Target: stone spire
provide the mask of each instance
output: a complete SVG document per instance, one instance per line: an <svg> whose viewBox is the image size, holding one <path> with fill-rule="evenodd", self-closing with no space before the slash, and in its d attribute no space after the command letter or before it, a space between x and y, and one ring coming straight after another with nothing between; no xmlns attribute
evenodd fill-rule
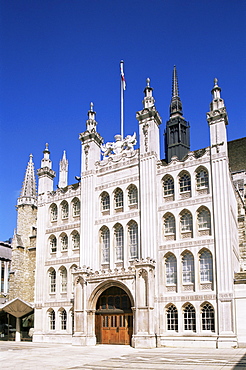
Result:
<svg viewBox="0 0 246 370"><path fill-rule="evenodd" d="M33 159L33 155L31 154L30 153L28 165L27 166L25 175L24 179L20 196L17 202L18 206L26 204L31 205L37 205L37 196L36 183L34 166Z"/></svg>
<svg viewBox="0 0 246 370"><path fill-rule="evenodd" d="M189 123L184 119L182 111L182 104L179 95L178 82L176 66L175 65L173 70L172 87L172 96L170 106L170 119L166 122L165 139L165 155L167 163L169 163L174 155L181 161L190 150L190 144Z"/></svg>
<svg viewBox="0 0 246 370"><path fill-rule="evenodd" d="M172 97L170 105L170 117L176 114L180 114L182 117L182 103L179 96L178 81L176 66L175 65L173 70L172 89Z"/></svg>
<svg viewBox="0 0 246 370"><path fill-rule="evenodd" d="M58 186L60 188L65 188L67 186L68 172L68 160L66 158L66 153L64 149L63 157L60 161L59 181Z"/></svg>

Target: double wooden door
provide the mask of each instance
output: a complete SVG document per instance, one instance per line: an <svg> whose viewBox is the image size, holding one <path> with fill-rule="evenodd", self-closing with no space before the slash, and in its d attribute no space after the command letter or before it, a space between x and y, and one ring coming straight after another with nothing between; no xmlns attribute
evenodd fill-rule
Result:
<svg viewBox="0 0 246 370"><path fill-rule="evenodd" d="M96 328L95 326L96 332L97 342L103 344L130 344L132 334L133 330L133 317L132 313L114 314L106 314L102 313L96 315Z"/></svg>

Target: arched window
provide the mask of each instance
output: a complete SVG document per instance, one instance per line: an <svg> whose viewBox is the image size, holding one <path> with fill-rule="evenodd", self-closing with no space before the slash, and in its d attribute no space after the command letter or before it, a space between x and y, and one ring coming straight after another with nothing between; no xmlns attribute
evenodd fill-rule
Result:
<svg viewBox="0 0 246 370"><path fill-rule="evenodd" d="M64 233L63 233L60 238L61 244L61 250L64 251L68 249L68 238L66 234Z"/></svg>
<svg viewBox="0 0 246 370"><path fill-rule="evenodd" d="M134 221L132 222L130 222L128 226L128 235L129 245L130 257L131 259L138 258L138 226L136 222Z"/></svg>
<svg viewBox="0 0 246 370"><path fill-rule="evenodd" d="M123 260L123 256L124 238L124 231L122 225L118 224L116 225L115 225L114 229L115 245L115 249L116 261L121 261Z"/></svg>
<svg viewBox="0 0 246 370"><path fill-rule="evenodd" d="M181 232L192 232L193 229L192 224L192 216L190 212L189 211L185 211L181 213L180 222Z"/></svg>
<svg viewBox="0 0 246 370"><path fill-rule="evenodd" d="M72 203L72 207L73 217L76 217L80 215L80 202L78 198L75 198Z"/></svg>
<svg viewBox="0 0 246 370"><path fill-rule="evenodd" d="M183 254L182 263L182 273L183 283L194 283L194 259L193 254L187 251Z"/></svg>
<svg viewBox="0 0 246 370"><path fill-rule="evenodd" d="M53 234L51 237L50 235L49 241L50 249L51 253L55 253L57 250L57 240L55 236Z"/></svg>
<svg viewBox="0 0 246 370"><path fill-rule="evenodd" d="M189 174L187 173L182 173L179 179L180 191L180 193L191 191L191 178Z"/></svg>
<svg viewBox="0 0 246 370"><path fill-rule="evenodd" d="M184 317L184 330L196 331L196 315L194 306L190 304L188 304L184 307L183 311Z"/></svg>
<svg viewBox="0 0 246 370"><path fill-rule="evenodd" d="M50 279L50 293L55 293L56 291L56 272L53 268L52 271L51 269L49 273Z"/></svg>
<svg viewBox="0 0 246 370"><path fill-rule="evenodd" d="M169 196L174 194L174 182L173 178L169 175L168 175L164 177L163 182L163 186L164 196Z"/></svg>
<svg viewBox="0 0 246 370"><path fill-rule="evenodd" d="M50 330L55 330L55 312L54 310L50 310L49 315L49 326Z"/></svg>
<svg viewBox="0 0 246 370"><path fill-rule="evenodd" d="M60 312L61 328L61 330L66 330L67 328L67 313L65 309L62 309Z"/></svg>
<svg viewBox="0 0 246 370"><path fill-rule="evenodd" d="M167 330L178 331L178 313L177 309L174 305L170 305L167 309L166 311L167 323Z"/></svg>
<svg viewBox="0 0 246 370"><path fill-rule="evenodd" d="M206 250L205 250L201 252L200 257L200 281L203 282L212 282L213 280L213 269L212 256L210 252Z"/></svg>
<svg viewBox="0 0 246 370"><path fill-rule="evenodd" d="M199 168L196 173L196 185L197 189L201 189L208 188L208 174L207 170L203 168Z"/></svg>
<svg viewBox="0 0 246 370"><path fill-rule="evenodd" d="M199 230L206 229L210 229L211 227L211 219L209 210L206 208L203 208L199 209L197 217L198 219L198 228Z"/></svg>
<svg viewBox="0 0 246 370"><path fill-rule="evenodd" d="M110 236L109 229L105 227L101 229L101 243L102 259L102 263L109 263L110 257Z"/></svg>
<svg viewBox="0 0 246 370"><path fill-rule="evenodd" d="M208 303L204 303L206 304L203 304L201 309L202 321L202 330L216 331L215 330L215 324L214 313L214 309L212 305Z"/></svg>
<svg viewBox="0 0 246 370"><path fill-rule="evenodd" d="M57 221L58 215L58 210L56 204L52 204L50 208L50 212L51 222L53 222Z"/></svg>
<svg viewBox="0 0 246 370"><path fill-rule="evenodd" d="M67 271L65 267L63 267L63 269L62 267L60 271L61 285L61 293L63 293L67 292Z"/></svg>
<svg viewBox="0 0 246 370"><path fill-rule="evenodd" d="M75 230L72 234L72 248L74 249L78 249L80 245L80 236L78 232L76 231Z"/></svg>
<svg viewBox="0 0 246 370"><path fill-rule="evenodd" d="M170 234L175 234L176 229L175 226L175 217L171 214L169 213L164 216L164 233L165 235Z"/></svg>
<svg viewBox="0 0 246 370"><path fill-rule="evenodd" d="M138 194L137 187L135 185L131 185L128 189L128 199L129 205L136 205L138 202Z"/></svg>
<svg viewBox="0 0 246 370"><path fill-rule="evenodd" d="M169 254L166 258L166 264L165 262L166 268L166 285L176 285L177 281L177 262L176 258L173 254Z"/></svg>
<svg viewBox="0 0 246 370"><path fill-rule="evenodd" d="M118 209L123 208L123 191L119 188L117 188L115 192L114 198L115 202L115 208Z"/></svg>
<svg viewBox="0 0 246 370"><path fill-rule="evenodd" d="M69 209L67 201L63 201L61 205L61 215L62 219L67 219L68 217L68 211Z"/></svg>
<svg viewBox="0 0 246 370"><path fill-rule="evenodd" d="M108 211L110 208L110 198L108 193L107 192L103 192L101 196L101 210L104 211Z"/></svg>

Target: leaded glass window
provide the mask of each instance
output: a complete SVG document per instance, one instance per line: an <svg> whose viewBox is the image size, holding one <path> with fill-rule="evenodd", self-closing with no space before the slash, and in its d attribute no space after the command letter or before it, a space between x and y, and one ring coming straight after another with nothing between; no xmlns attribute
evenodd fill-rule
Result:
<svg viewBox="0 0 246 370"><path fill-rule="evenodd" d="M115 242L116 260L118 261L122 261L123 259L123 255L124 237L124 231L122 226L120 225L116 225L115 228Z"/></svg>
<svg viewBox="0 0 246 370"><path fill-rule="evenodd" d="M184 330L196 331L196 316L195 309L191 304L187 304L189 305L186 305L183 312L184 314Z"/></svg>
<svg viewBox="0 0 246 370"><path fill-rule="evenodd" d="M212 282L213 280L212 261L212 256L210 252L208 251L203 251L200 256L200 281L203 282Z"/></svg>
<svg viewBox="0 0 246 370"><path fill-rule="evenodd" d="M137 258L138 256L138 226L136 222L133 222L129 224L128 228L129 240L130 258Z"/></svg>
<svg viewBox="0 0 246 370"><path fill-rule="evenodd" d="M166 285L173 285L177 283L177 262L176 257L172 254L171 254L166 257Z"/></svg>
<svg viewBox="0 0 246 370"><path fill-rule="evenodd" d="M188 173L184 173L184 174L180 176L179 182L180 186L180 190L181 194L183 192L191 191L191 179L189 174Z"/></svg>
<svg viewBox="0 0 246 370"><path fill-rule="evenodd" d="M215 330L215 326L214 311L213 307L209 303L205 303L207 304L204 304L201 311L202 319L202 330L216 331Z"/></svg>
<svg viewBox="0 0 246 370"><path fill-rule="evenodd" d="M167 316L167 330L171 330L178 331L178 313L177 309L174 305L170 305L172 306L169 306L166 312Z"/></svg>
<svg viewBox="0 0 246 370"><path fill-rule="evenodd" d="M164 196L173 195L174 193L174 181L172 177L170 176L169 176L165 178L163 182L163 186Z"/></svg>
<svg viewBox="0 0 246 370"><path fill-rule="evenodd" d="M106 228L105 228L101 230L101 240L102 258L102 262L104 263L108 263L110 258L110 238L110 234L108 229Z"/></svg>
<svg viewBox="0 0 246 370"><path fill-rule="evenodd" d="M194 258L192 254L188 252L184 254L182 260L182 269L183 283L194 283Z"/></svg>

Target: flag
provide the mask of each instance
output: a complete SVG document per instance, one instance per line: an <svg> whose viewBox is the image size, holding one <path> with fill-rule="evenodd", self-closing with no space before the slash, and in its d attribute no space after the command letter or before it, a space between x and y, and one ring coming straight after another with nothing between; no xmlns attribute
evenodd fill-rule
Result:
<svg viewBox="0 0 246 370"><path fill-rule="evenodd" d="M126 83L124 75L123 67L124 63L122 60L120 63L121 80L121 81L123 89L124 90L126 90Z"/></svg>

